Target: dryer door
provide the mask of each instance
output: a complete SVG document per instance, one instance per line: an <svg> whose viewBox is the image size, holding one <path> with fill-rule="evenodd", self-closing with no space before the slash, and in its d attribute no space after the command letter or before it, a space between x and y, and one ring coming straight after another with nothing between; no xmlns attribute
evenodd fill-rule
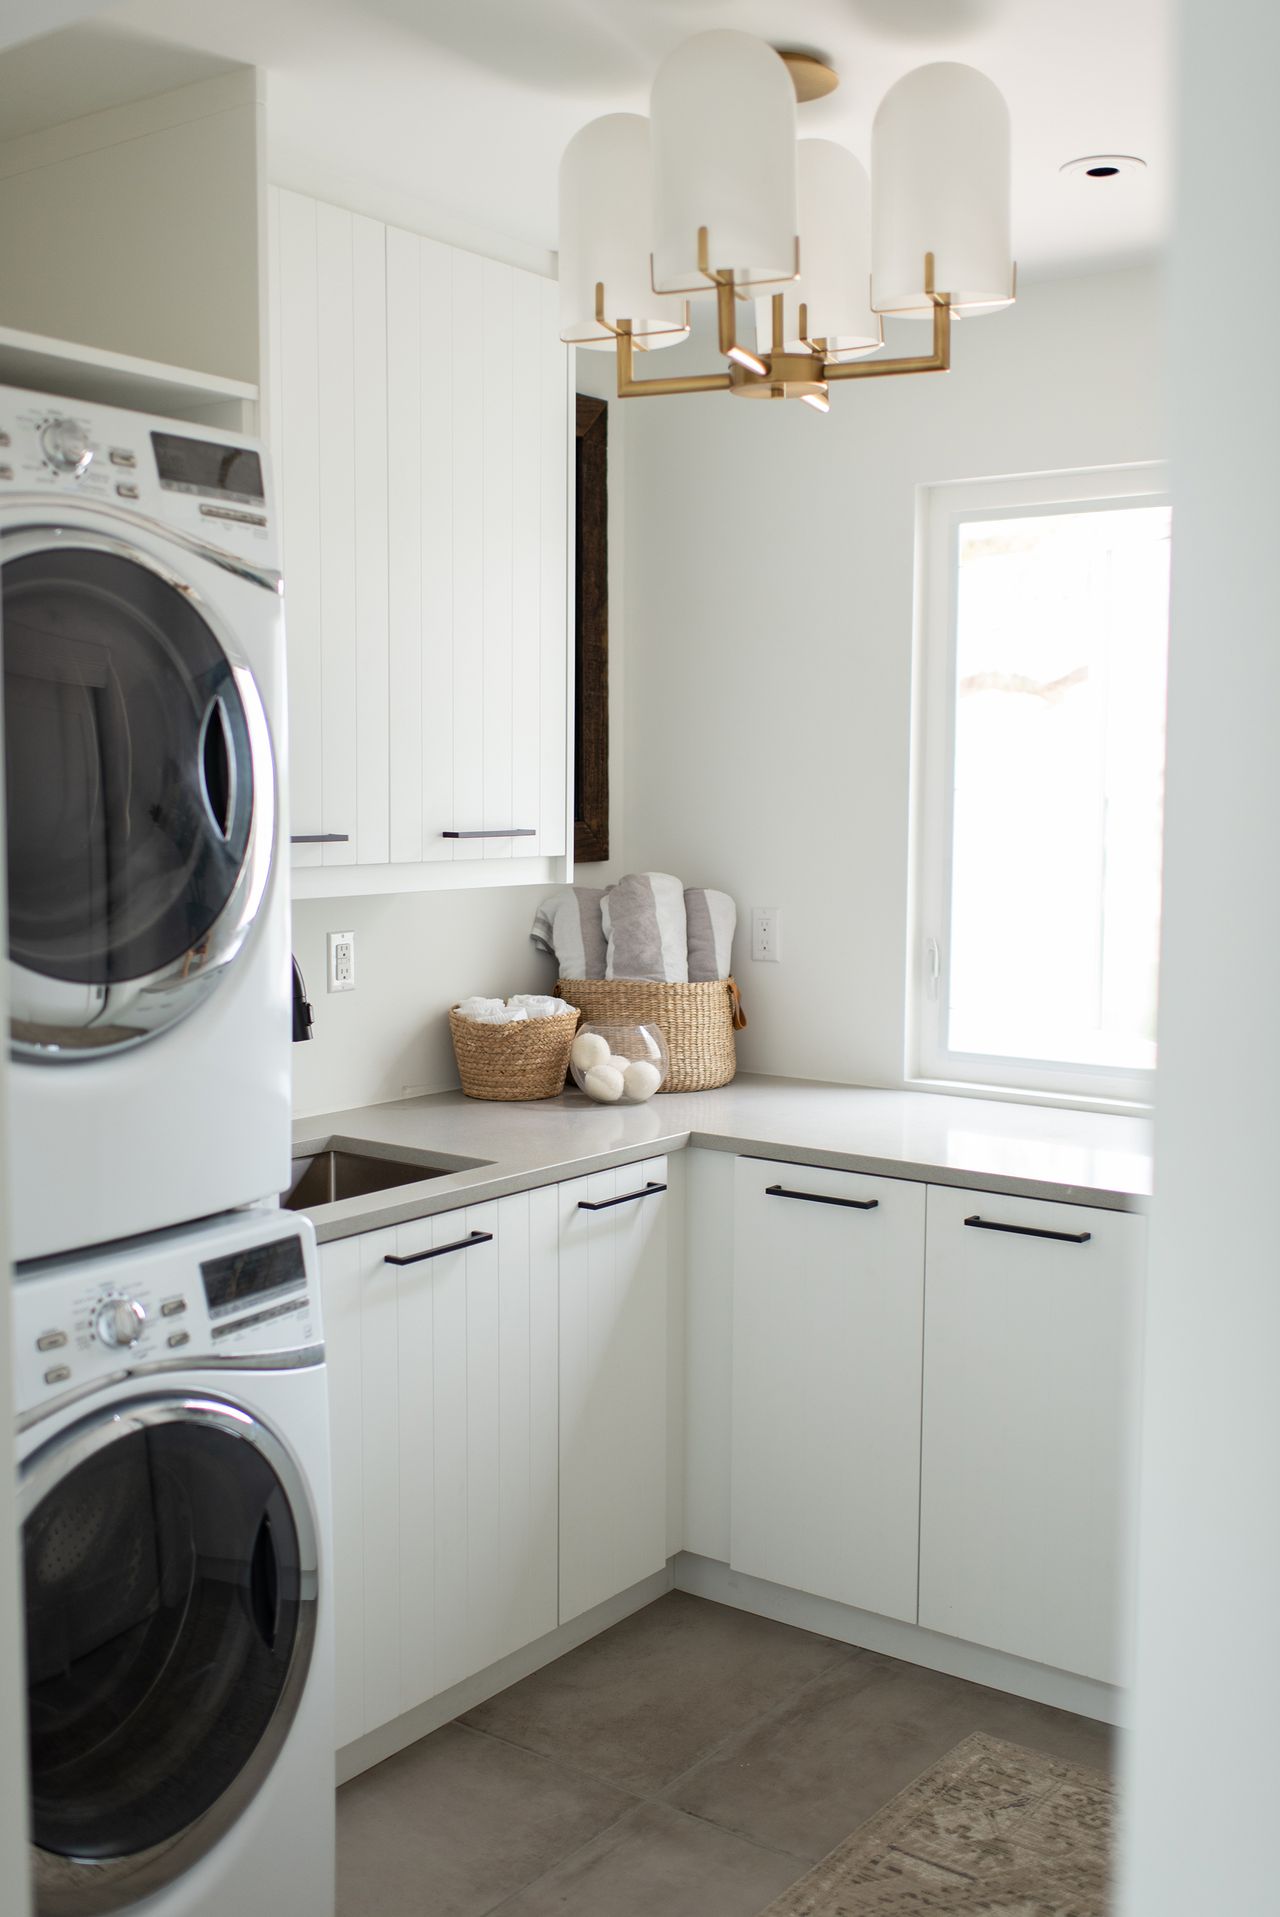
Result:
<svg viewBox="0 0 1280 1917"><path fill-rule="evenodd" d="M16 1054L55 1062L95 1056L151 1037L188 1013L242 945L265 888L275 824L273 763L265 716L249 667L187 578L127 541L68 527L9 531L0 542L7 796L11 1034Z"/></svg>
<svg viewBox="0 0 1280 1917"><path fill-rule="evenodd" d="M33 1867L38 1917L85 1917L130 1906L178 1878L226 1832L253 1798L286 1739L305 1682L314 1636L317 1580L316 1535L309 1499L289 1452L248 1412L220 1398L165 1394L111 1406L69 1428L29 1459L22 1480Z"/></svg>

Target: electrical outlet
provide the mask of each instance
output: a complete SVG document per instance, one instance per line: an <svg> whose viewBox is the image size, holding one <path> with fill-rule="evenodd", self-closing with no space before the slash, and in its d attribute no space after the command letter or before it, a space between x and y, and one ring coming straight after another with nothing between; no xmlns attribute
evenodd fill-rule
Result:
<svg viewBox="0 0 1280 1917"><path fill-rule="evenodd" d="M356 982L354 939L354 931L328 932L327 939L327 988L330 993L354 990Z"/></svg>
<svg viewBox="0 0 1280 1917"><path fill-rule="evenodd" d="M770 906L752 908L752 960L758 962L778 962L780 958L779 939L780 908Z"/></svg>

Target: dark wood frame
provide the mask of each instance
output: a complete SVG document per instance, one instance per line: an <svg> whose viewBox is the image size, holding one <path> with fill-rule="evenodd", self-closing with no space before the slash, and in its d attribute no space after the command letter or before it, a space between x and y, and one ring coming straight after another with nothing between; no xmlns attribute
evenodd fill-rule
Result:
<svg viewBox="0 0 1280 1917"><path fill-rule="evenodd" d="M574 819L574 861L585 863L606 860L609 855L609 789L607 401L579 394L576 401L576 512Z"/></svg>

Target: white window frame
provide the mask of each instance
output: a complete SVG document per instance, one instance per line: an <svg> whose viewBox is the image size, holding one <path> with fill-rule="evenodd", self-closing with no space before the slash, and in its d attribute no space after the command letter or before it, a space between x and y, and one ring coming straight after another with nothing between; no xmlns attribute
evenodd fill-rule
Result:
<svg viewBox="0 0 1280 1917"><path fill-rule="evenodd" d="M950 1050L946 1042L946 1009L949 999L951 861L954 772L956 616L959 524L977 519L1168 503L1168 476L1164 465L1154 463L923 486L917 490L917 572L912 859L908 956L906 1083L918 1087L1092 1108L1139 1110L1151 1107L1154 1071L1126 1072L1049 1060L1008 1060Z"/></svg>

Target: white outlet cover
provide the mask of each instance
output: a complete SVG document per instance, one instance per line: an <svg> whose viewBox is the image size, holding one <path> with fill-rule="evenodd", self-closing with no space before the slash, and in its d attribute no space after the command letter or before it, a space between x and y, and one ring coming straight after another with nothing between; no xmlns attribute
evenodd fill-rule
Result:
<svg viewBox="0 0 1280 1917"><path fill-rule="evenodd" d="M356 985L355 962L355 939L353 930L327 933L327 988L330 993L354 990Z"/></svg>

